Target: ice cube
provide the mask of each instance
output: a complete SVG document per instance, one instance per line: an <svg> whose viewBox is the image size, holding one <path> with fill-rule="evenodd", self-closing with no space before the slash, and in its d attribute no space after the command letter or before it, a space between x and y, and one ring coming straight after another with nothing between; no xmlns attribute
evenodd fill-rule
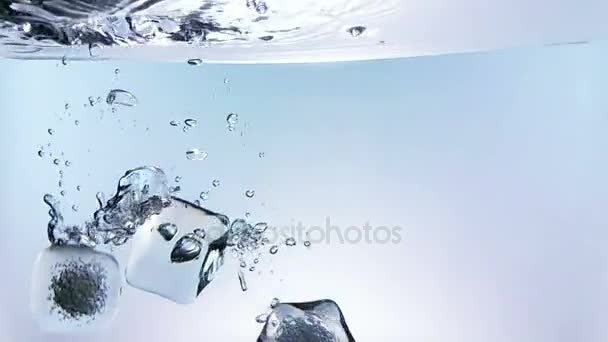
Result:
<svg viewBox="0 0 608 342"><path fill-rule="evenodd" d="M222 264L228 237L228 220L225 216L218 214L177 198L172 198L170 206L163 209L160 214L150 216L138 230L133 239L131 254L127 265L126 276L128 284L139 289L156 294L181 304L192 303L203 289L212 281ZM171 227L171 233L168 240L167 227Z"/></svg>
<svg viewBox="0 0 608 342"><path fill-rule="evenodd" d="M312 302L294 303L280 303L276 305L268 316L263 329L258 338L257 342L353 342L355 341L350 332L340 309L334 301L326 299Z"/></svg>
<svg viewBox="0 0 608 342"><path fill-rule="evenodd" d="M92 330L106 327L115 316L118 298L121 291L122 279L118 263L114 257L87 247L53 245L40 253L35 263L32 277L31 290L31 310L43 331L64 333L73 331Z"/></svg>

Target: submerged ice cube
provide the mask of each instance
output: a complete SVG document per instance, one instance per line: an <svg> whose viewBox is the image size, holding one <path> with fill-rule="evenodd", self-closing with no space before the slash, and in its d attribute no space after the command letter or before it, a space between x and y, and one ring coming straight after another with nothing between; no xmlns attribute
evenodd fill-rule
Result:
<svg viewBox="0 0 608 342"><path fill-rule="evenodd" d="M114 317L121 288L122 280L118 264L115 258L111 255L95 251L91 248L64 245L60 246L54 245L44 250L39 254L34 266L30 296L32 313L43 331L64 333L76 330L92 330L105 327Z"/></svg>
<svg viewBox="0 0 608 342"><path fill-rule="evenodd" d="M131 255L129 259L126 271L127 282L132 286L142 290L156 294L181 304L192 303L198 295L213 279L223 263L224 251L227 245L228 233L228 220L225 216L218 214L177 198L172 198L170 205L157 214L150 216L143 224L133 238ZM159 226L163 232L168 227L175 227L170 233L176 232L167 240L167 234L159 233Z"/></svg>
<svg viewBox="0 0 608 342"><path fill-rule="evenodd" d="M258 338L257 342L354 342L355 340L351 334L340 309L334 301L330 300L319 300L319 301L296 303L277 303L267 318L263 329Z"/></svg>

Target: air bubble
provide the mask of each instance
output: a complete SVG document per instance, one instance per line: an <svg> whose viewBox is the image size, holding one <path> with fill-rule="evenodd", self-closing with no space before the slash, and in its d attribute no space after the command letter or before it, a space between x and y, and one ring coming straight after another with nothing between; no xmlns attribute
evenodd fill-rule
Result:
<svg viewBox="0 0 608 342"><path fill-rule="evenodd" d="M219 187L220 185L220 181L216 179L212 181L212 186L215 187Z"/></svg>
<svg viewBox="0 0 608 342"><path fill-rule="evenodd" d="M362 26L355 26L348 29L347 32L351 34L352 37L357 37L361 35L366 29L366 27Z"/></svg>
<svg viewBox="0 0 608 342"><path fill-rule="evenodd" d="M208 155L208 153L199 149L195 148L187 151L186 152L186 158L189 160L198 160L198 161L206 159Z"/></svg>
<svg viewBox="0 0 608 342"><path fill-rule="evenodd" d="M47 131L49 135L52 135L50 136L54 135L54 130L50 128L47 130Z"/></svg>
<svg viewBox="0 0 608 342"><path fill-rule="evenodd" d="M238 275L241 288L242 291L247 291L247 286L244 273L243 274L242 270L239 270Z"/></svg>
<svg viewBox="0 0 608 342"><path fill-rule="evenodd" d="M251 198L253 198L255 195L255 191L253 190L247 190L245 193L246 197Z"/></svg>
<svg viewBox="0 0 608 342"><path fill-rule="evenodd" d="M97 43L92 43L90 44L89 45L89 55L92 57L97 57L100 55L101 51L101 46Z"/></svg>
<svg viewBox="0 0 608 342"><path fill-rule="evenodd" d="M265 1L260 1L257 5L255 9L258 14L263 15L267 13L268 9L268 7Z"/></svg>
<svg viewBox="0 0 608 342"><path fill-rule="evenodd" d="M55 165L58 165L62 162L58 159L54 159L53 162Z"/></svg>
<svg viewBox="0 0 608 342"><path fill-rule="evenodd" d="M235 127L238 122L239 118L238 114L234 113L230 113L227 117L226 120L228 125L228 129L231 131L233 131Z"/></svg>
<svg viewBox="0 0 608 342"><path fill-rule="evenodd" d="M186 119L184 122L185 125L189 127L196 127L197 123L197 120L195 119L193 119L189 118L191 119Z"/></svg>
<svg viewBox="0 0 608 342"><path fill-rule="evenodd" d="M277 245L272 245L274 246L271 246L269 250L270 254L274 254L273 255L277 253L279 248Z"/></svg>
<svg viewBox="0 0 608 342"><path fill-rule="evenodd" d="M291 238L286 239L285 244L288 246L295 246L296 244L296 240L294 238L290 237Z"/></svg>
<svg viewBox="0 0 608 342"><path fill-rule="evenodd" d="M200 193L200 196L199 196L201 200L206 201L209 199L209 191L204 191Z"/></svg>
<svg viewBox="0 0 608 342"><path fill-rule="evenodd" d="M131 93L125 90L121 89L112 89L108 94L105 102L109 105L119 105L131 107L136 106L138 102L137 98Z"/></svg>
<svg viewBox="0 0 608 342"><path fill-rule="evenodd" d="M303 243L305 247L310 247L311 246L311 242L309 241L304 241L304 243Z"/></svg>
<svg viewBox="0 0 608 342"><path fill-rule="evenodd" d="M186 62L190 65L195 66L201 65L203 61L201 59L197 58L192 58L194 59L190 59Z"/></svg>
<svg viewBox="0 0 608 342"><path fill-rule="evenodd" d="M205 230L201 228L198 228L193 231L193 232L196 236L202 239L205 239L206 235L206 231Z"/></svg>

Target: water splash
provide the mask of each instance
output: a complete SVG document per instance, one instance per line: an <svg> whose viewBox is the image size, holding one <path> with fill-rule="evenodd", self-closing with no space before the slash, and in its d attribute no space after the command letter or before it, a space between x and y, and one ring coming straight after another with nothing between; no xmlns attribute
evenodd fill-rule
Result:
<svg viewBox="0 0 608 342"><path fill-rule="evenodd" d="M98 193L97 197L100 207L93 215L93 219L80 226L68 226L64 224L58 201L51 195L44 195L44 201L51 209L49 213L51 218L48 227L48 236L51 243L60 245L64 244L94 246L98 244L104 244L111 243L115 245L121 245L127 242L136 232L138 227L152 215L157 214L171 203L166 177L163 171L154 167L146 166L127 171L123 177L119 180L116 194L104 204L103 194Z"/></svg>

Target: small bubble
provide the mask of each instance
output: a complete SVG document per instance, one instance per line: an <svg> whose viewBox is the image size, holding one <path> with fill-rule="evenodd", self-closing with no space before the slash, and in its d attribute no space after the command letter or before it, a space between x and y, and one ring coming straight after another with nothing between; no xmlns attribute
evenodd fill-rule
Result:
<svg viewBox="0 0 608 342"><path fill-rule="evenodd" d="M270 304L270 308L274 309L275 308L280 304L280 300L279 299L275 297L276 298L273 298Z"/></svg>
<svg viewBox="0 0 608 342"><path fill-rule="evenodd" d="M201 228L198 228L193 231L193 232L196 236L202 239L205 239L206 235L206 231L205 230Z"/></svg>
<svg viewBox="0 0 608 342"><path fill-rule="evenodd" d="M170 188L170 192L173 193L177 193L181 191L181 187L180 186L177 186Z"/></svg>
<svg viewBox="0 0 608 342"><path fill-rule="evenodd" d="M255 8L256 12L261 15L263 15L267 13L268 9L268 7L265 1L262 1L258 2Z"/></svg>
<svg viewBox="0 0 608 342"><path fill-rule="evenodd" d="M203 160L207 158L208 157L208 153L199 149L195 148L187 151L186 152L186 158L189 160Z"/></svg>
<svg viewBox="0 0 608 342"><path fill-rule="evenodd" d="M178 122L174 120L172 120L171 122L170 120L170 125L175 127L178 126Z"/></svg>
<svg viewBox="0 0 608 342"><path fill-rule="evenodd" d="M347 32L351 34L352 37L357 37L361 35L366 29L366 27L362 26L354 26L348 29L347 28Z"/></svg>
<svg viewBox="0 0 608 342"><path fill-rule="evenodd" d="M73 211L77 212L79 208L78 207L77 205L73 205L72 208Z"/></svg>
<svg viewBox="0 0 608 342"><path fill-rule="evenodd" d="M255 264L258 264L259 263L259 259L257 258L256 258L253 260Z"/></svg>
<svg viewBox="0 0 608 342"><path fill-rule="evenodd" d="M246 197L251 198L253 198L255 194L255 191L253 190L247 190L245 193Z"/></svg>
<svg viewBox="0 0 608 342"><path fill-rule="evenodd" d="M220 185L220 181L217 179L216 179L212 181L212 186L215 187L219 187Z"/></svg>
<svg viewBox="0 0 608 342"><path fill-rule="evenodd" d="M209 191L204 191L200 193L200 196L199 196L201 200L206 201L209 199Z"/></svg>
<svg viewBox="0 0 608 342"><path fill-rule="evenodd" d="M201 65L203 61L201 59L197 58L192 58L194 59L190 59L186 62L190 65L195 66Z"/></svg>
<svg viewBox="0 0 608 342"><path fill-rule="evenodd" d="M176 176L175 178L175 182L178 183L181 181L182 177L180 176Z"/></svg>
<svg viewBox="0 0 608 342"><path fill-rule="evenodd" d="M50 128L46 131L48 131L48 134L52 136L54 134L54 130Z"/></svg>
<svg viewBox="0 0 608 342"><path fill-rule="evenodd" d="M243 268L245 268L247 265L245 261L241 261L240 263L240 267Z"/></svg>
<svg viewBox="0 0 608 342"><path fill-rule="evenodd" d="M200 207L201 203L200 200L196 199L194 202L195 205Z"/></svg>
<svg viewBox="0 0 608 342"><path fill-rule="evenodd" d="M254 230L258 233L262 233L266 231L268 227L268 224L264 222L260 222L254 225Z"/></svg>
<svg viewBox="0 0 608 342"><path fill-rule="evenodd" d="M245 215L246 218L249 218L251 216L250 212L246 212Z"/></svg>
<svg viewBox="0 0 608 342"><path fill-rule="evenodd" d="M195 119L189 118L191 119L186 119L184 122L185 125L189 127L196 127L197 123L197 120Z"/></svg>
<svg viewBox="0 0 608 342"><path fill-rule="evenodd" d="M101 46L97 43L92 43L90 44L89 45L89 53L90 57L97 57L100 55L101 51Z"/></svg>
<svg viewBox="0 0 608 342"><path fill-rule="evenodd" d="M295 246L296 244L296 240L294 238L290 237L291 238L286 239L285 244L288 246Z"/></svg>
<svg viewBox="0 0 608 342"><path fill-rule="evenodd" d="M70 108L70 104L69 103L65 103L64 107L66 111L67 110Z"/></svg>
<svg viewBox="0 0 608 342"><path fill-rule="evenodd" d="M58 183L58 185L59 187L63 187L63 182L60 180Z"/></svg>
<svg viewBox="0 0 608 342"><path fill-rule="evenodd" d="M242 270L239 270L238 275L241 288L242 291L247 291L247 286L244 273L243 274Z"/></svg>
<svg viewBox="0 0 608 342"><path fill-rule="evenodd" d="M272 245L274 246L271 246L269 250L270 254L274 254L273 255L277 253L279 248L277 245Z"/></svg>
<svg viewBox="0 0 608 342"><path fill-rule="evenodd" d="M188 132L188 131L190 127L186 126L184 126L182 130L184 133Z"/></svg>
<svg viewBox="0 0 608 342"><path fill-rule="evenodd" d="M120 73L120 69L118 68L117 68L114 70L114 74L117 75L121 74Z"/></svg>
<svg viewBox="0 0 608 342"><path fill-rule="evenodd" d="M265 41L269 41L275 38L273 37L275 36L269 35L265 36L258 37L259 39Z"/></svg>
<svg viewBox="0 0 608 342"><path fill-rule="evenodd" d="M66 160L64 164L65 164L66 168L67 167L71 166L71 162L67 160Z"/></svg>
<svg viewBox="0 0 608 342"><path fill-rule="evenodd" d="M45 152L41 149L40 149L37 154L38 154L38 156L42 158L43 157L45 156Z"/></svg>
<svg viewBox="0 0 608 342"><path fill-rule="evenodd" d="M265 154L264 152L261 152L258 154L259 158L264 158Z"/></svg>
<svg viewBox="0 0 608 342"><path fill-rule="evenodd" d="M106 98L106 103L109 105L119 105L131 107L136 106L138 102L137 98L131 93L125 90L121 89L113 89L109 91L109 92Z"/></svg>
<svg viewBox="0 0 608 342"><path fill-rule="evenodd" d="M235 126L238 122L239 118L238 114L234 113L230 113L227 117L226 120L228 125L228 129L231 131L233 131L235 127Z"/></svg>
<svg viewBox="0 0 608 342"><path fill-rule="evenodd" d="M76 188L77 191L81 191L81 186L79 185L77 185Z"/></svg>
<svg viewBox="0 0 608 342"><path fill-rule="evenodd" d="M62 65L67 66L68 64L67 60L67 56L64 55L61 60L62 64Z"/></svg>
<svg viewBox="0 0 608 342"><path fill-rule="evenodd" d="M310 247L311 246L311 242L309 241L304 241L304 243L303 243L305 247Z"/></svg>
<svg viewBox="0 0 608 342"><path fill-rule="evenodd" d="M58 165L62 162L58 159L54 159L53 162L55 165Z"/></svg>
<svg viewBox="0 0 608 342"><path fill-rule="evenodd" d="M228 78L224 78L224 82L223 80L224 84L228 84L230 82Z"/></svg>
<svg viewBox="0 0 608 342"><path fill-rule="evenodd" d="M89 104L92 108L95 104L95 98L92 96L89 96L88 98Z"/></svg>
<svg viewBox="0 0 608 342"><path fill-rule="evenodd" d="M74 123L77 127L80 123L80 121L79 120L75 120Z"/></svg>
<svg viewBox="0 0 608 342"><path fill-rule="evenodd" d="M255 271L255 266L251 266L249 269L250 273L251 272Z"/></svg>
<svg viewBox="0 0 608 342"><path fill-rule="evenodd" d="M61 196L65 196L65 190L62 190L60 193Z"/></svg>

